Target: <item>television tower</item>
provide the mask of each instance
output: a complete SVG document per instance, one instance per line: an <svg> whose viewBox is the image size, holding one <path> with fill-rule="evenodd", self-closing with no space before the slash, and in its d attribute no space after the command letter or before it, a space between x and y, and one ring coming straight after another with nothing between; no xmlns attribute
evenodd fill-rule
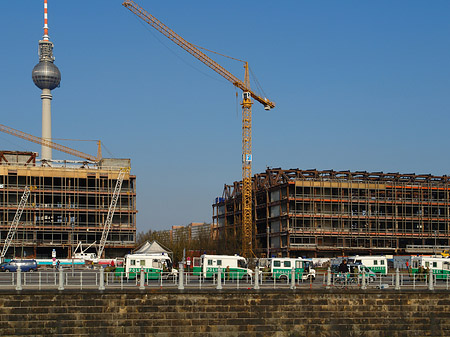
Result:
<svg viewBox="0 0 450 337"><path fill-rule="evenodd" d="M53 55L53 43L49 41L48 31L47 0L44 0L44 32L43 39L39 41L39 62L33 69L32 74L32 78L35 85L42 90L41 98L42 102L42 138L51 141L51 102L52 98L51 91L59 86L61 79L61 74L57 66L53 63L55 59ZM41 152L41 160L52 161L52 148L42 145Z"/></svg>

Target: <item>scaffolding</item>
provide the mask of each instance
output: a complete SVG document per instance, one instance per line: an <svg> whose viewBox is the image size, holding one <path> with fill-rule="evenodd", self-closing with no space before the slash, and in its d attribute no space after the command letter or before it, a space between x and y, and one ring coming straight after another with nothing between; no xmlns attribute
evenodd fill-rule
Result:
<svg viewBox="0 0 450 337"><path fill-rule="evenodd" d="M35 154L23 152L6 152L0 152L0 225L0 245L4 243L7 237L7 233L26 186L34 186L33 192L24 208L21 220L7 256L31 256L39 258L50 258L54 248L58 257L71 257L73 246L80 242L87 245L100 241L121 167L129 167L129 160L107 160L96 167L84 162L53 162L52 167L36 166ZM117 200L117 207L111 222L111 228L105 246L105 257L123 256L134 247L136 239L136 177L127 172L123 179L122 188Z"/></svg>
<svg viewBox="0 0 450 337"><path fill-rule="evenodd" d="M253 192L255 201L253 206L255 235L253 239L260 256L299 256L322 257L352 254L413 254L432 253L450 246L449 211L450 202L449 193L449 176L440 176L376 172L366 172L268 169L263 173L253 176ZM239 205L241 182L236 182L232 185L226 185L221 198L217 198L213 208L213 223L218 227L219 235L227 237L239 232L241 213Z"/></svg>

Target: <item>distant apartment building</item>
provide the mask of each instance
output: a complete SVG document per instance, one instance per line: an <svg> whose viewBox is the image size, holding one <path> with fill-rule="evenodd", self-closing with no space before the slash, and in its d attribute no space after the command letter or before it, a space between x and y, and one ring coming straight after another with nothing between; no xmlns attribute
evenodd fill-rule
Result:
<svg viewBox="0 0 450 337"><path fill-rule="evenodd" d="M172 228L169 232L170 240L172 242L185 241L189 241L201 238L207 237L211 239L215 239L215 232L214 228L212 224L204 223L198 223L194 222L184 226L172 226Z"/></svg>
<svg viewBox="0 0 450 337"><path fill-rule="evenodd" d="M449 177L442 176L373 172L366 172L269 169L253 177L253 232L255 252L261 256L298 256L323 257L346 254L417 254L438 252L450 247L450 194ZM225 185L222 197L217 198L213 206L213 225L217 227L219 236L233 238L233 234L239 234L241 227L241 182L236 182L232 185Z"/></svg>

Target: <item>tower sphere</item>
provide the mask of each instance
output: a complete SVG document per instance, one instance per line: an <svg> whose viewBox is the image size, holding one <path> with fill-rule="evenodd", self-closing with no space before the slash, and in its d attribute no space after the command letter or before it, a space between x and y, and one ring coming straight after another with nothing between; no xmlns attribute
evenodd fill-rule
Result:
<svg viewBox="0 0 450 337"><path fill-rule="evenodd" d="M61 74L57 66L51 62L45 61L40 61L33 69L32 74L32 78L34 83L38 88L43 89L47 89L52 90L59 86L61 79Z"/></svg>

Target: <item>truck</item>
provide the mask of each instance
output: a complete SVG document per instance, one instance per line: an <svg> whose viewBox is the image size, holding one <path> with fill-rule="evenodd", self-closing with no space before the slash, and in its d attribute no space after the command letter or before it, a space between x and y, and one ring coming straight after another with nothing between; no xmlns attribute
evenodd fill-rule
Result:
<svg viewBox="0 0 450 337"><path fill-rule="evenodd" d="M369 268L372 272L380 274L387 275L388 271L388 267L387 260L386 256L363 256L355 255L357 256L349 257L347 262L357 264L361 264Z"/></svg>
<svg viewBox="0 0 450 337"><path fill-rule="evenodd" d="M277 280L286 280L291 279L292 271L293 267L295 270L295 278L299 280L309 280L314 281L316 276L315 269L312 268L312 261L307 259L299 258L286 258L272 258L268 260L268 270L270 270L270 277Z"/></svg>
<svg viewBox="0 0 450 337"><path fill-rule="evenodd" d="M158 254L127 254L124 258L123 266L115 268L115 276L130 279L136 279L140 274L142 269L145 274L145 279L157 279L164 278L162 279L175 278L178 274L178 270L174 268L171 258L165 253Z"/></svg>
<svg viewBox="0 0 450 337"><path fill-rule="evenodd" d="M413 256L411 260L411 270L412 274L422 274L425 276L427 269L431 269L437 280L438 279L445 279L445 280L449 278L450 270L450 258L446 257L438 256Z"/></svg>
<svg viewBox="0 0 450 337"><path fill-rule="evenodd" d="M241 279L251 280L253 273L252 269L248 269L248 265L246 260L244 257L237 255L212 255L204 254L199 257L193 257L193 275L200 276L203 278L213 278L218 273L218 269L221 268L222 278L243 280Z"/></svg>

